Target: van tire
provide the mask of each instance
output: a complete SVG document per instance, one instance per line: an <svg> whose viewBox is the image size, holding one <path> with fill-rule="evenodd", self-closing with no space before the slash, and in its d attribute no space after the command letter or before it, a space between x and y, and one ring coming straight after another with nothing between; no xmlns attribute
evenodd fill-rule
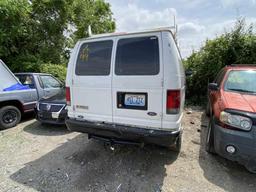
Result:
<svg viewBox="0 0 256 192"><path fill-rule="evenodd" d="M174 151L179 152L180 152L181 148L182 140L182 134L179 134L178 138L177 138L175 147Z"/></svg>
<svg viewBox="0 0 256 192"><path fill-rule="evenodd" d="M179 153L181 149L182 139L182 134L179 134L177 137L175 144L168 148L172 151L177 152Z"/></svg>
<svg viewBox="0 0 256 192"><path fill-rule="evenodd" d="M1 108L0 109L0 129L6 129L14 127L20 122L21 118L21 113L19 109L17 107L13 106L5 106Z"/></svg>

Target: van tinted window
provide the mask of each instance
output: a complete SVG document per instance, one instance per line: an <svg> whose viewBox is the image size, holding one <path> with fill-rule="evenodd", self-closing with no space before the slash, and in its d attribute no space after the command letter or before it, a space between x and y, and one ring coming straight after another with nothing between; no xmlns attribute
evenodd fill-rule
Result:
<svg viewBox="0 0 256 192"><path fill-rule="evenodd" d="M117 48L116 59L115 74L120 75L155 75L159 73L159 50L158 39L155 35L150 37L144 37L132 38L120 39L118 42Z"/></svg>
<svg viewBox="0 0 256 192"><path fill-rule="evenodd" d="M95 75L109 75L110 73L111 59L111 55L112 51L113 41L109 40L105 41L93 42L85 43L83 44L80 49L77 60L75 72L76 72L76 75L86 75L90 76Z"/></svg>

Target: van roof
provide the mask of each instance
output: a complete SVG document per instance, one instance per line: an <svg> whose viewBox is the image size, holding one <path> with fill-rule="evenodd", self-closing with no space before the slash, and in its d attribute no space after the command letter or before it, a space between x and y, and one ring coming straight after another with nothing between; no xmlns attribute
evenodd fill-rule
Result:
<svg viewBox="0 0 256 192"><path fill-rule="evenodd" d="M233 64L225 66L225 70L228 70L226 71L231 70L255 70L256 68L256 64Z"/></svg>
<svg viewBox="0 0 256 192"><path fill-rule="evenodd" d="M172 30L176 29L173 27L163 27L161 28L149 29L137 31L131 32L122 32L106 33L93 35L89 37L80 39L81 40L95 39L108 37L123 36L133 34L140 34L145 33L158 32L167 31L171 33L174 39L174 37L175 37L172 31Z"/></svg>
<svg viewBox="0 0 256 192"><path fill-rule="evenodd" d="M175 27L173 26L171 27L164 27L151 29L147 29L138 31L130 32L122 32L106 33L93 35L89 37L85 38L79 39L79 41L83 41L87 40L103 38L108 37L123 36L133 34L141 34L145 33L160 32L166 31L170 32L173 38L178 50L180 57L182 58L179 48L179 47L176 41L175 35L172 30L175 30Z"/></svg>
<svg viewBox="0 0 256 192"><path fill-rule="evenodd" d="M52 75L47 73L42 73L28 72L22 72L18 73L13 73L16 75Z"/></svg>

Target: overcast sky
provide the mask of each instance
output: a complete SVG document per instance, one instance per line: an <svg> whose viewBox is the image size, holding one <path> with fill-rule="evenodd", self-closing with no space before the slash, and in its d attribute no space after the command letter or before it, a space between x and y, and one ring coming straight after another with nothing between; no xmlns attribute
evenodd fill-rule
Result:
<svg viewBox="0 0 256 192"><path fill-rule="evenodd" d="M256 0L105 0L111 4L111 8L117 25L117 31L134 31L138 30L166 26L173 26L173 16L175 15L177 19L178 29L178 39L181 51L183 57L186 57L190 55L193 49L197 51L207 38L211 39L233 27L236 19L240 16L242 16L246 18L247 23L256 23Z"/></svg>

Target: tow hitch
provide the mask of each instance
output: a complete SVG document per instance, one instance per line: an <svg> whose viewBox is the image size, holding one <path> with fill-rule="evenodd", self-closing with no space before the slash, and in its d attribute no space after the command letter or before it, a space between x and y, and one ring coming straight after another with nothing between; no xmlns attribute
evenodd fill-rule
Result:
<svg viewBox="0 0 256 192"><path fill-rule="evenodd" d="M129 141L123 140L118 140L113 138L109 138L93 135L88 135L88 139L95 139L101 141L110 146L110 149L113 150L115 149L114 145L133 145L138 146L142 148L144 147L144 143L142 142Z"/></svg>

